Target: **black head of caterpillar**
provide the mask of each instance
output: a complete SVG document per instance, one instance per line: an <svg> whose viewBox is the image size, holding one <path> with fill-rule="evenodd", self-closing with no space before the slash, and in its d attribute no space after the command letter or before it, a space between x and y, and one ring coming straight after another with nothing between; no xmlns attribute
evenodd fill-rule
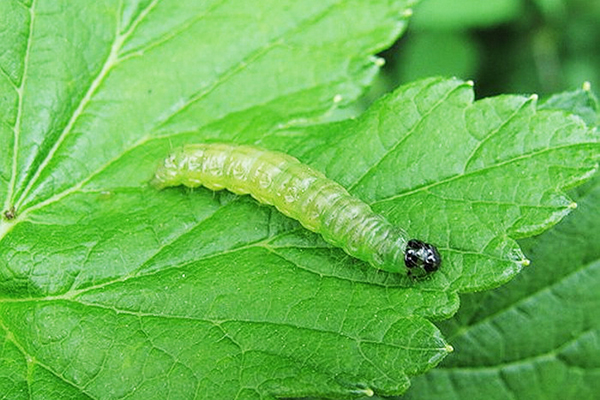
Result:
<svg viewBox="0 0 600 400"><path fill-rule="evenodd" d="M404 256L405 264L408 270L408 276L419 279L425 277L439 269L441 262L441 257L435 246L415 239L412 239L408 241Z"/></svg>

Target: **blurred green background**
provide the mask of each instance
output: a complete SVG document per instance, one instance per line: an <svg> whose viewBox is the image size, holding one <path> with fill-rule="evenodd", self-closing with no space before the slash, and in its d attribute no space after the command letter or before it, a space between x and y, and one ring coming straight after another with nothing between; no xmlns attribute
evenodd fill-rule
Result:
<svg viewBox="0 0 600 400"><path fill-rule="evenodd" d="M506 93L530 94L536 93L543 97L553 93L579 88L587 81L591 83L592 92L598 93L600 82L600 0L423 0L414 7L414 14L406 33L393 47L380 54L387 61L384 70L364 99L365 106L378 97L402 84L419 78L436 75L451 76L474 81L477 98Z"/></svg>

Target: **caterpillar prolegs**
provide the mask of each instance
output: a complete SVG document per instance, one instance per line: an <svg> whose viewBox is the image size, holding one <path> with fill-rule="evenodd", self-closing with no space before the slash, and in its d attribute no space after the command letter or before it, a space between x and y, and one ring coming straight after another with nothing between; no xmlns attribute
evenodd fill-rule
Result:
<svg viewBox="0 0 600 400"><path fill-rule="evenodd" d="M249 194L260 202L275 206L282 213L297 220L306 228L322 235L326 241L345 250L349 255L370 263L375 268L400 274L406 266L408 276L419 278L426 276L440 268L441 260L440 254L434 246L415 239L410 239L405 231L389 223L384 217L373 212L367 204L349 194L345 188L326 177L320 172L284 153L270 151L253 146L212 143L208 144L189 144L172 152L158 168L153 183L159 189L171 186L184 185L190 187L204 186L212 190L226 189L237 194Z"/></svg>

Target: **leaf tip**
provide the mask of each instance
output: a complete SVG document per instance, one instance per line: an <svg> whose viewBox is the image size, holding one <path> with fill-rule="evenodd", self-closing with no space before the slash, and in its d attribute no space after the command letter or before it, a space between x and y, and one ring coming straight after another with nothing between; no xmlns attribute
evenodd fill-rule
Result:
<svg viewBox="0 0 600 400"><path fill-rule="evenodd" d="M524 267L526 267L530 265L531 263L532 262L528 259L522 259L520 262L520 264Z"/></svg>
<svg viewBox="0 0 600 400"><path fill-rule="evenodd" d="M474 82L473 80L469 80L465 82L466 84L467 85L471 87L474 87Z"/></svg>
<svg viewBox="0 0 600 400"><path fill-rule="evenodd" d="M340 94L336 94L333 98L333 102L336 104L341 102L343 100L343 96Z"/></svg>
<svg viewBox="0 0 600 400"><path fill-rule="evenodd" d="M578 206L579 205L575 202L571 202L568 207L569 208L573 210L577 208Z"/></svg>
<svg viewBox="0 0 600 400"><path fill-rule="evenodd" d="M380 68L384 66L385 64L386 63L384 58L380 57L375 57L374 62L375 65Z"/></svg>
<svg viewBox="0 0 600 400"><path fill-rule="evenodd" d="M451 344L446 344L445 349L447 353L452 353L454 350L453 346L449 345Z"/></svg>
<svg viewBox="0 0 600 400"><path fill-rule="evenodd" d="M413 14L413 9L411 8L407 8L402 14L403 17L408 18L412 16Z"/></svg>

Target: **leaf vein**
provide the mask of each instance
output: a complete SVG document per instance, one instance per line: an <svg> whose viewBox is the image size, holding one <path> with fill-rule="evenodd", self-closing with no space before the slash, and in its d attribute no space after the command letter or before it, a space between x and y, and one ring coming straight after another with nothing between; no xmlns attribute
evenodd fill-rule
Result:
<svg viewBox="0 0 600 400"><path fill-rule="evenodd" d="M532 151L528 153L524 153L510 159L475 170L465 173L454 175L416 188L390 197L375 201L370 204L379 204L416 194L424 191L428 191L433 188L462 179L467 177L474 176L524 160L559 150L563 150L573 148L577 148L581 146L593 145L594 146L599 144L596 142L578 142Z"/></svg>
<svg viewBox="0 0 600 400"><path fill-rule="evenodd" d="M466 86L470 87L469 83L463 83L452 88L442 96L423 114L419 111L421 117L417 123L395 144L386 152L381 157L378 161L368 168L365 171L355 182L347 188L350 193L373 171L376 170L379 166L386 158L400 147L416 130L423 122L427 116L431 115L450 95L458 90L463 88ZM430 83L421 90L423 91L439 83L437 80Z"/></svg>
<svg viewBox="0 0 600 400"><path fill-rule="evenodd" d="M204 89L191 96L182 104L163 120L158 122L154 129L157 130L166 125L178 115L186 110L194 104L210 94L221 85L247 68L251 64L265 55L275 47L284 45L286 37L302 28L321 19L342 2L341 0L333 3L315 15L302 21L293 27L272 38L260 47L246 55L238 62L232 64L232 66L217 76L215 80Z"/></svg>
<svg viewBox="0 0 600 400"><path fill-rule="evenodd" d="M527 106L529 106L534 99L530 98L519 106L518 108L514 110L512 114L507 118L495 129L489 132L473 149L471 153L467 158L463 169L463 173L467 172L469 166L475 159L476 155L480 152L484 145L488 142L498 134L502 132L502 128L508 125L513 119L519 115L521 110L522 110Z"/></svg>
<svg viewBox="0 0 600 400"><path fill-rule="evenodd" d="M13 132L14 132L11 177L5 202L4 208L7 209L11 207L11 203L13 199L18 171L18 161L21 126L23 116L24 98L24 93L25 85L29 63L33 33L33 29L35 18L35 7L37 3L37 0L32 0L31 6L28 9L30 15L29 22L29 32L27 40L27 44L24 57L23 72L17 91L18 97L17 115Z"/></svg>
<svg viewBox="0 0 600 400"><path fill-rule="evenodd" d="M118 52L123 43L133 31L137 25L135 22L130 29L122 35L116 32L111 48L98 75L93 80L85 94L81 99L77 107L71 116L68 122L52 147L41 163L25 188L15 206L17 209L24 202L35 184L58 150L63 142L68 136L79 117L83 114L84 110L98 89L114 66ZM143 19L154 5L159 1L155 0L139 15L138 19Z"/></svg>
<svg viewBox="0 0 600 400"><path fill-rule="evenodd" d="M562 276L557 279L549 285L541 287L534 291L530 292L525 296L520 298L513 302L508 304L479 320L469 325L460 328L450 335L446 338L449 342L456 337L463 336L476 327L494 319L495 317L499 316L514 307L521 306L530 301L536 296L545 292L550 292L557 287L576 275L583 272L588 268L593 268L595 264L593 263L584 264L579 268L575 269L569 273Z"/></svg>

